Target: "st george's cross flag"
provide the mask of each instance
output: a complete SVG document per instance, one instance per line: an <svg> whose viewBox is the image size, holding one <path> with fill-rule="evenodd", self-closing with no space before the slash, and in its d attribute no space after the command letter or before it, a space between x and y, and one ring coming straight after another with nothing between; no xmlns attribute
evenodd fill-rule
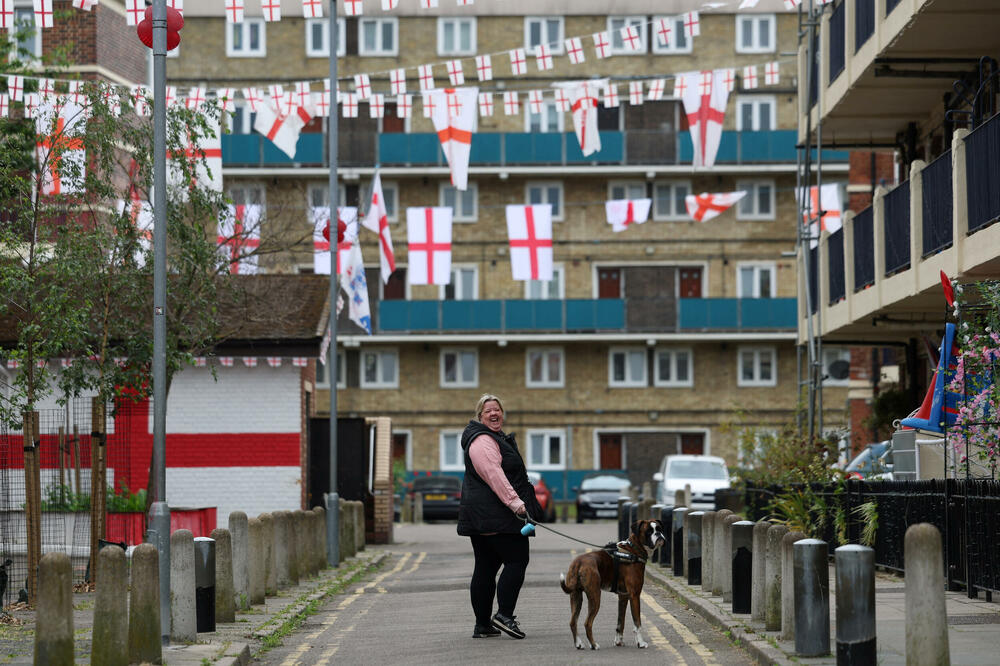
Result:
<svg viewBox="0 0 1000 666"><path fill-rule="evenodd" d="M383 283L388 283L389 277L395 269L395 260L387 214L387 209L381 183L380 174L376 172L373 182L370 204L366 215L362 222L362 226L378 234L380 251L380 272Z"/></svg>
<svg viewBox="0 0 1000 666"><path fill-rule="evenodd" d="M39 189L43 194L52 195L82 192L84 187L85 167L85 150L82 138L86 127L86 113L83 107L68 101L60 105L49 101L40 103L33 115L36 129L36 157L39 168Z"/></svg>
<svg viewBox="0 0 1000 666"><path fill-rule="evenodd" d="M606 202L606 214L608 223L612 225L612 231L617 232L623 231L633 224L643 224L648 218L652 201L649 197L648 198L632 199L610 200Z"/></svg>
<svg viewBox="0 0 1000 666"><path fill-rule="evenodd" d="M704 222L713 219L747 195L746 191L736 191L721 193L702 193L698 195L688 195L684 198L688 213L694 221Z"/></svg>
<svg viewBox="0 0 1000 666"><path fill-rule="evenodd" d="M372 330L368 288L360 245L355 239L346 254L346 259L341 270L341 286L347 298L348 304L348 313L350 320L366 331L371 336Z"/></svg>
<svg viewBox="0 0 1000 666"><path fill-rule="evenodd" d="M729 93L726 81L726 70L704 71L677 74L675 88L682 100L689 125L691 139L693 144L693 167L709 167L714 165L722 134L722 130Z"/></svg>
<svg viewBox="0 0 1000 666"><path fill-rule="evenodd" d="M329 222L329 207L323 206L311 208L311 215L313 222L314 268L314 274L322 274L329 275L331 270L330 240L323 234ZM352 245L356 244L358 234L357 207L339 207L338 212L339 220L344 222L347 228L344 235L344 240L338 244L337 267L339 276L343 274L348 259L347 255ZM327 235L336 238L336 225L332 225Z"/></svg>
<svg viewBox="0 0 1000 666"><path fill-rule="evenodd" d="M128 217L137 230L139 246L136 250L134 257L136 264L141 267L145 265L146 257L152 252L153 228L154 218L151 203L135 197L129 200L118 200L118 214Z"/></svg>
<svg viewBox="0 0 1000 666"><path fill-rule="evenodd" d="M187 140L187 144L182 150L174 151L167 150L168 168L168 188L183 192L182 196L186 197L187 190L197 185L220 193L223 189L222 168L222 156L219 119L203 113L202 118L207 126L207 132L196 145L190 135Z"/></svg>
<svg viewBox="0 0 1000 666"><path fill-rule="evenodd" d="M601 142L598 127L598 93L606 82L602 80L573 82L564 85L568 94L575 132L583 155L587 156L601 150Z"/></svg>
<svg viewBox="0 0 1000 666"><path fill-rule="evenodd" d="M449 207L413 207L407 209L408 265L407 275L409 284L414 285L436 284L445 285L450 283L451 275L451 253L453 209Z"/></svg>
<svg viewBox="0 0 1000 666"><path fill-rule="evenodd" d="M431 118L450 168L452 185L462 191L466 190L468 181L468 169L472 136L477 129L478 111L478 87L473 87L434 90L429 93L434 103Z"/></svg>
<svg viewBox="0 0 1000 666"><path fill-rule="evenodd" d="M308 124L316 113L311 101L307 101L305 105L292 104L282 109L279 100L272 98L270 102L259 106L254 125L254 130L268 138L273 144L292 159L296 152L296 145L303 127ZM311 100L311 96L305 99Z"/></svg>
<svg viewBox="0 0 1000 666"><path fill-rule="evenodd" d="M509 240L512 275L513 280L536 280L549 281L553 279L552 204L536 204L532 205L506 205L506 218Z"/></svg>
<svg viewBox="0 0 1000 666"><path fill-rule="evenodd" d="M810 187L806 198L804 188L798 189L798 196L803 214L803 225L809 224L810 248L816 247L822 230L833 233L842 227L842 206L840 186L836 183Z"/></svg>
<svg viewBox="0 0 1000 666"><path fill-rule="evenodd" d="M229 205L221 212L218 227L218 248L224 264L228 264L228 271L232 274L256 274L258 270L258 256L256 251L260 244L262 207L259 203L249 205Z"/></svg>

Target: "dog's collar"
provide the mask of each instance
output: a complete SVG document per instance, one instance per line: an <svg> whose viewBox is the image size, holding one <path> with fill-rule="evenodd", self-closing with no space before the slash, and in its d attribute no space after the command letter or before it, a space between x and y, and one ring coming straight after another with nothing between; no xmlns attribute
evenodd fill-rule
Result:
<svg viewBox="0 0 1000 666"><path fill-rule="evenodd" d="M640 553L633 550L634 546L630 541L623 541L613 545L613 550L609 548L609 553L615 559L622 562L631 563L641 562L646 563L648 558L644 553Z"/></svg>

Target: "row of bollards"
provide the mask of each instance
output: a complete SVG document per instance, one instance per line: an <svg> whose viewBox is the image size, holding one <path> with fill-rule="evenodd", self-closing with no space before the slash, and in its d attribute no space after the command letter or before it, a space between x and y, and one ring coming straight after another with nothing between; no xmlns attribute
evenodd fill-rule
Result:
<svg viewBox="0 0 1000 666"><path fill-rule="evenodd" d="M620 530L633 523L637 516L660 521L668 541L654 562L731 606L733 614L749 615L751 621L763 623L764 631L780 632L780 639L794 642L796 656L817 657L830 654L831 625L830 608L829 551L827 543L775 523L747 521L725 509L717 511L696 511L680 504L684 496L679 494L675 506L647 505L620 500ZM908 665L949 664L949 656L944 597L944 579L940 532L932 524L912 525L905 534L906 588L906 652ZM877 664L875 593L875 554L873 548L851 544L834 550L836 618L836 658L839 665Z"/></svg>

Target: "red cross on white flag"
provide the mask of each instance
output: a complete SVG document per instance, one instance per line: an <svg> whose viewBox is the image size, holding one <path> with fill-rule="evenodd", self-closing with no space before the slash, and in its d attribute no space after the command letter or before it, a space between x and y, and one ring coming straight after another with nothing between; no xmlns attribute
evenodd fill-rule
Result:
<svg viewBox="0 0 1000 666"><path fill-rule="evenodd" d="M363 14L363 9L362 0L343 0L344 6L344 14L347 16L359 16Z"/></svg>
<svg viewBox="0 0 1000 666"><path fill-rule="evenodd" d="M666 84L666 79L655 79L649 82L649 89L647 98L651 101L658 101L663 99L664 92Z"/></svg>
<svg viewBox="0 0 1000 666"><path fill-rule="evenodd" d="M633 224L643 224L648 218L651 207L652 200L647 198L639 199L606 200L606 217L614 232L619 232L623 231Z"/></svg>
<svg viewBox="0 0 1000 666"><path fill-rule="evenodd" d="M429 92L423 92L421 95L422 110L424 118L431 118L433 115L435 105L436 107L435 97Z"/></svg>
<svg viewBox="0 0 1000 666"><path fill-rule="evenodd" d="M697 36L700 36L700 26L699 11L692 11L683 15L684 19L684 27L686 36L690 38Z"/></svg>
<svg viewBox="0 0 1000 666"><path fill-rule="evenodd" d="M585 55L583 50L581 38L577 37L565 39L565 48L571 63L575 65L585 62Z"/></svg>
<svg viewBox="0 0 1000 666"><path fill-rule="evenodd" d="M833 233L842 227L842 206L840 186L835 183L809 187L809 198L804 197L805 192L804 188L798 188L797 193L803 215L803 224L809 224L810 247L815 248L818 244L820 235L823 230ZM815 218L819 218L817 223Z"/></svg>
<svg viewBox="0 0 1000 666"><path fill-rule="evenodd" d="M346 118L354 118L358 117L358 101L355 93L351 92L347 92L341 94L342 110L342 115Z"/></svg>
<svg viewBox="0 0 1000 666"><path fill-rule="evenodd" d="M603 101L604 108L615 108L619 106L619 101L618 84L612 84L610 83L605 86Z"/></svg>
<svg viewBox="0 0 1000 666"><path fill-rule="evenodd" d="M670 46L671 42L672 26L673 18L661 18L656 21L656 32L657 38L661 46L666 47Z"/></svg>
<svg viewBox="0 0 1000 666"><path fill-rule="evenodd" d="M535 49L536 64L539 71L551 70L553 67L553 59L550 46L547 44L539 44Z"/></svg>
<svg viewBox="0 0 1000 666"><path fill-rule="evenodd" d="M38 78L38 92L42 101L46 101L53 97L54 97L54 79L48 78Z"/></svg>
<svg viewBox="0 0 1000 666"><path fill-rule="evenodd" d="M184 5L184 0L166 0L167 6L178 11L179 12L183 13Z"/></svg>
<svg viewBox="0 0 1000 666"><path fill-rule="evenodd" d="M465 80L463 68L461 60L457 59L447 61L446 66L448 73L450 82L452 86L459 86L464 85Z"/></svg>
<svg viewBox="0 0 1000 666"><path fill-rule="evenodd" d="M420 65L418 68L418 76L421 91L426 91L434 89L434 83L433 66L429 64L425 65Z"/></svg>
<svg viewBox="0 0 1000 666"><path fill-rule="evenodd" d="M475 58L477 73L479 81L489 81L493 79L492 64L491 56L487 54L485 55L480 55Z"/></svg>
<svg viewBox="0 0 1000 666"><path fill-rule="evenodd" d="M323 90L325 91L313 93L311 97L311 102L315 108L317 117L329 117L330 109L330 90Z"/></svg>
<svg viewBox="0 0 1000 666"><path fill-rule="evenodd" d="M23 101L24 97L24 77L20 75L8 75L7 80L8 92L12 101Z"/></svg>
<svg viewBox="0 0 1000 666"><path fill-rule="evenodd" d="M407 92L405 70L401 68L391 70L390 73L391 93L395 95L405 94Z"/></svg>
<svg viewBox="0 0 1000 666"><path fill-rule="evenodd" d="M216 91L216 97L220 104L223 111L227 112L231 112L235 110L235 88L218 88Z"/></svg>
<svg viewBox="0 0 1000 666"><path fill-rule="evenodd" d="M780 65L778 61L773 61L766 64L765 69L765 85L778 85L780 80Z"/></svg>
<svg viewBox="0 0 1000 666"><path fill-rule="evenodd" d="M53 21L53 5L52 0L33 0L35 23L35 27L40 28L52 28L54 24Z"/></svg>
<svg viewBox="0 0 1000 666"><path fill-rule="evenodd" d="M494 111L493 94L491 93L480 93L478 97L479 111L480 116L492 116Z"/></svg>
<svg viewBox="0 0 1000 666"><path fill-rule="evenodd" d="M384 95L380 93L375 94L372 94L369 100L369 112L370 118L384 118Z"/></svg>
<svg viewBox="0 0 1000 666"><path fill-rule="evenodd" d="M231 274L256 274L258 270L258 259L257 250L260 246L262 206L258 204L249 205L228 205L220 215L217 240L220 255Z"/></svg>
<svg viewBox="0 0 1000 666"><path fill-rule="evenodd" d="M0 0L0 29L9 29L13 27L13 0Z"/></svg>
<svg viewBox="0 0 1000 666"><path fill-rule="evenodd" d="M629 101L630 105L642 105L644 100L644 93L642 81L631 81L629 84Z"/></svg>
<svg viewBox="0 0 1000 666"><path fill-rule="evenodd" d="M185 107L190 110L197 110L205 101L205 88L201 87L194 87L189 90L189 94L185 99Z"/></svg>
<svg viewBox="0 0 1000 666"><path fill-rule="evenodd" d="M281 20L281 0L261 0L261 6L264 19L267 22L276 22Z"/></svg>
<svg viewBox="0 0 1000 666"><path fill-rule="evenodd" d="M9 116L9 106L10 104L8 95L4 93L0 95L0 118L5 118Z"/></svg>
<svg viewBox="0 0 1000 666"><path fill-rule="evenodd" d="M578 82L567 85L567 89L576 135L583 155L587 156L601 149L601 144L597 121L598 117L598 82Z"/></svg>
<svg viewBox="0 0 1000 666"><path fill-rule="evenodd" d="M505 115L509 116L519 114L520 105L518 93L515 91L506 91L503 95Z"/></svg>
<svg viewBox="0 0 1000 666"><path fill-rule="evenodd" d="M127 26L137 26L143 19L145 8L145 0L125 0L126 22ZM8 27L6 26L0 26L1 27Z"/></svg>
<svg viewBox="0 0 1000 666"><path fill-rule="evenodd" d="M509 51L512 75L518 76L526 73L526 57L524 48L518 48Z"/></svg>
<svg viewBox="0 0 1000 666"><path fill-rule="evenodd" d="M593 43L594 41L595 54L598 59L602 59L607 58L610 53L610 36L608 30L592 34Z"/></svg>
<svg viewBox="0 0 1000 666"><path fill-rule="evenodd" d="M677 88L683 88L683 95L682 99L687 117L693 146L693 167L708 167L714 165L722 134L722 130L729 93L724 81L724 69L715 71L689 72L677 75ZM692 81L697 81L698 85L692 85ZM682 78L685 83L681 85Z"/></svg>
<svg viewBox="0 0 1000 666"><path fill-rule="evenodd" d="M270 357L266 357L266 362L270 367L275 368L281 367L282 363L282 357L268 356Z"/></svg>
<svg viewBox="0 0 1000 666"><path fill-rule="evenodd" d="M242 360L245 366L250 368L257 367L258 363L257 357L242 357Z"/></svg>
<svg viewBox="0 0 1000 666"><path fill-rule="evenodd" d="M302 0L303 12L303 18L323 18L323 0Z"/></svg>
<svg viewBox="0 0 1000 666"><path fill-rule="evenodd" d="M200 144L195 146L189 137L186 147L180 151L167 151L168 169L168 187L181 188L185 192L196 184L218 192L222 192L222 156L219 121L207 115L203 115L203 119L207 126L205 135L201 137ZM183 167L178 163L182 161L188 166ZM193 170L193 177L184 174L190 174Z"/></svg>
<svg viewBox="0 0 1000 666"><path fill-rule="evenodd" d="M548 281L553 279L553 258L552 215L551 204L537 204L533 205L506 205L506 218L510 250L512 276L513 280L537 280Z"/></svg>
<svg viewBox="0 0 1000 666"><path fill-rule="evenodd" d="M313 223L314 267L314 273L329 275L331 270L330 261L330 241L324 234L324 229L327 229L327 235L336 236L328 228L329 222L329 207L312 207L310 213ZM338 274L342 274L347 264L347 253L357 240L358 232L357 207L339 207L338 212L339 221L343 221L347 228L344 235L344 240L337 245L338 252L337 259Z"/></svg>
<svg viewBox="0 0 1000 666"><path fill-rule="evenodd" d="M221 356L217 358L220 366L226 367L232 367L234 364L234 357L226 356Z"/></svg>
<svg viewBox="0 0 1000 666"><path fill-rule="evenodd" d="M362 222L362 226L378 234L380 250L380 272L383 283L388 283L389 277L395 269L394 253L388 221L386 204L381 183L380 174L376 173L373 180L371 201L366 216Z"/></svg>
<svg viewBox="0 0 1000 666"><path fill-rule="evenodd" d="M420 7L424 9L428 9L437 8L439 4L438 0L420 0Z"/></svg>
<svg viewBox="0 0 1000 666"><path fill-rule="evenodd" d="M797 8L801 4L801 0L784 0L784 5L786 9L791 10Z"/></svg>
<svg viewBox="0 0 1000 666"><path fill-rule="evenodd" d="M254 122L254 130L267 138L279 149L291 158L295 156L297 144L302 128L311 121L314 114L310 99L305 107L292 103L289 113L283 113L275 107L272 99L272 104L261 105Z"/></svg>
<svg viewBox="0 0 1000 666"><path fill-rule="evenodd" d="M555 96L556 108L558 112L562 113L570 111L570 104L568 96L564 88L560 87L555 90Z"/></svg>
<svg viewBox="0 0 1000 666"><path fill-rule="evenodd" d="M396 9L398 6L399 0L381 0L381 5L382 9L387 11Z"/></svg>
<svg viewBox="0 0 1000 666"><path fill-rule="evenodd" d="M24 94L24 114L25 118L30 119L34 118L41 103L40 96L34 92Z"/></svg>
<svg viewBox="0 0 1000 666"><path fill-rule="evenodd" d="M371 93L371 89L370 76L367 74L356 74L354 78L355 89L360 100L367 99Z"/></svg>
<svg viewBox="0 0 1000 666"><path fill-rule="evenodd" d="M305 357L293 357L292 362L293 366L298 367L307 367L308 363L308 359Z"/></svg>
<svg viewBox="0 0 1000 666"><path fill-rule="evenodd" d="M98 0L73 0L73 6L84 11L91 11L94 6L98 4Z"/></svg>
<svg viewBox="0 0 1000 666"><path fill-rule="evenodd" d="M39 170L38 177L38 190L47 195L55 195L84 191L83 183L86 165L83 137L86 130L86 116L83 107L67 102L58 107L48 102L39 106L33 114L35 120L36 138L36 158Z"/></svg>
<svg viewBox="0 0 1000 666"><path fill-rule="evenodd" d="M263 104L262 92L256 88L243 88L243 95L247 105L249 107L250 111L256 113L258 110L259 105Z"/></svg>
<svg viewBox="0 0 1000 666"><path fill-rule="evenodd" d="M467 189L468 171L472 136L477 128L477 103L478 87L467 87L464 88L431 91L430 96L435 99L431 118L450 168L452 184L459 190L463 191Z"/></svg>
<svg viewBox="0 0 1000 666"><path fill-rule="evenodd" d="M83 81L76 80L69 82L68 92L69 96L69 100L73 103L84 107L88 102L87 97L84 93L84 88ZM148 89L142 87L143 93L145 97L150 98L151 94Z"/></svg>
<svg viewBox="0 0 1000 666"><path fill-rule="evenodd" d="M713 219L735 204L746 195L746 191L737 191L721 193L702 193L698 195L686 195L685 202L687 211L693 220L701 222Z"/></svg>
<svg viewBox="0 0 1000 666"><path fill-rule="evenodd" d="M453 209L449 207L407 208L408 258L409 264L407 272L408 283L412 285L434 284L445 285L450 283L451 275L451 253Z"/></svg>
<svg viewBox="0 0 1000 666"><path fill-rule="evenodd" d="M621 28L619 33L626 50L634 52L639 51L642 46L642 41L640 37L638 26L632 25L626 25Z"/></svg>
<svg viewBox="0 0 1000 666"><path fill-rule="evenodd" d="M401 94L396 96L396 114L398 118L407 118L411 117L412 103L412 96L407 94Z"/></svg>
<svg viewBox="0 0 1000 666"><path fill-rule="evenodd" d="M299 106L307 106L312 102L311 85L309 81L300 81L295 83L295 88L294 97L295 103Z"/></svg>
<svg viewBox="0 0 1000 666"><path fill-rule="evenodd" d="M754 89L758 88L758 79L757 66L755 65L744 66L742 75L743 79L743 89Z"/></svg>
<svg viewBox="0 0 1000 666"><path fill-rule="evenodd" d="M529 93L529 100L530 112L533 114L541 114L543 110L543 106L544 102L543 93L541 90L531 90Z"/></svg>
<svg viewBox="0 0 1000 666"><path fill-rule="evenodd" d="M244 0L225 0L225 10L227 22L233 24L239 24L244 22L245 12Z"/></svg>
<svg viewBox="0 0 1000 666"><path fill-rule="evenodd" d="M722 71L724 72L723 81L726 87L728 92L733 92L735 88L735 68L727 68Z"/></svg>

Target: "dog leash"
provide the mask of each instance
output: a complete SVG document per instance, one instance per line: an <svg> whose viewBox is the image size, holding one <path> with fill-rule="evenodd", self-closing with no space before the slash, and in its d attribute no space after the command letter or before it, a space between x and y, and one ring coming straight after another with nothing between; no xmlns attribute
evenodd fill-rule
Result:
<svg viewBox="0 0 1000 666"><path fill-rule="evenodd" d="M535 527L541 527L553 533L568 539L596 549L602 550L606 548L606 546L602 546L590 543L558 531L542 523L536 521L529 516L523 519L526 524L530 524Z"/></svg>

